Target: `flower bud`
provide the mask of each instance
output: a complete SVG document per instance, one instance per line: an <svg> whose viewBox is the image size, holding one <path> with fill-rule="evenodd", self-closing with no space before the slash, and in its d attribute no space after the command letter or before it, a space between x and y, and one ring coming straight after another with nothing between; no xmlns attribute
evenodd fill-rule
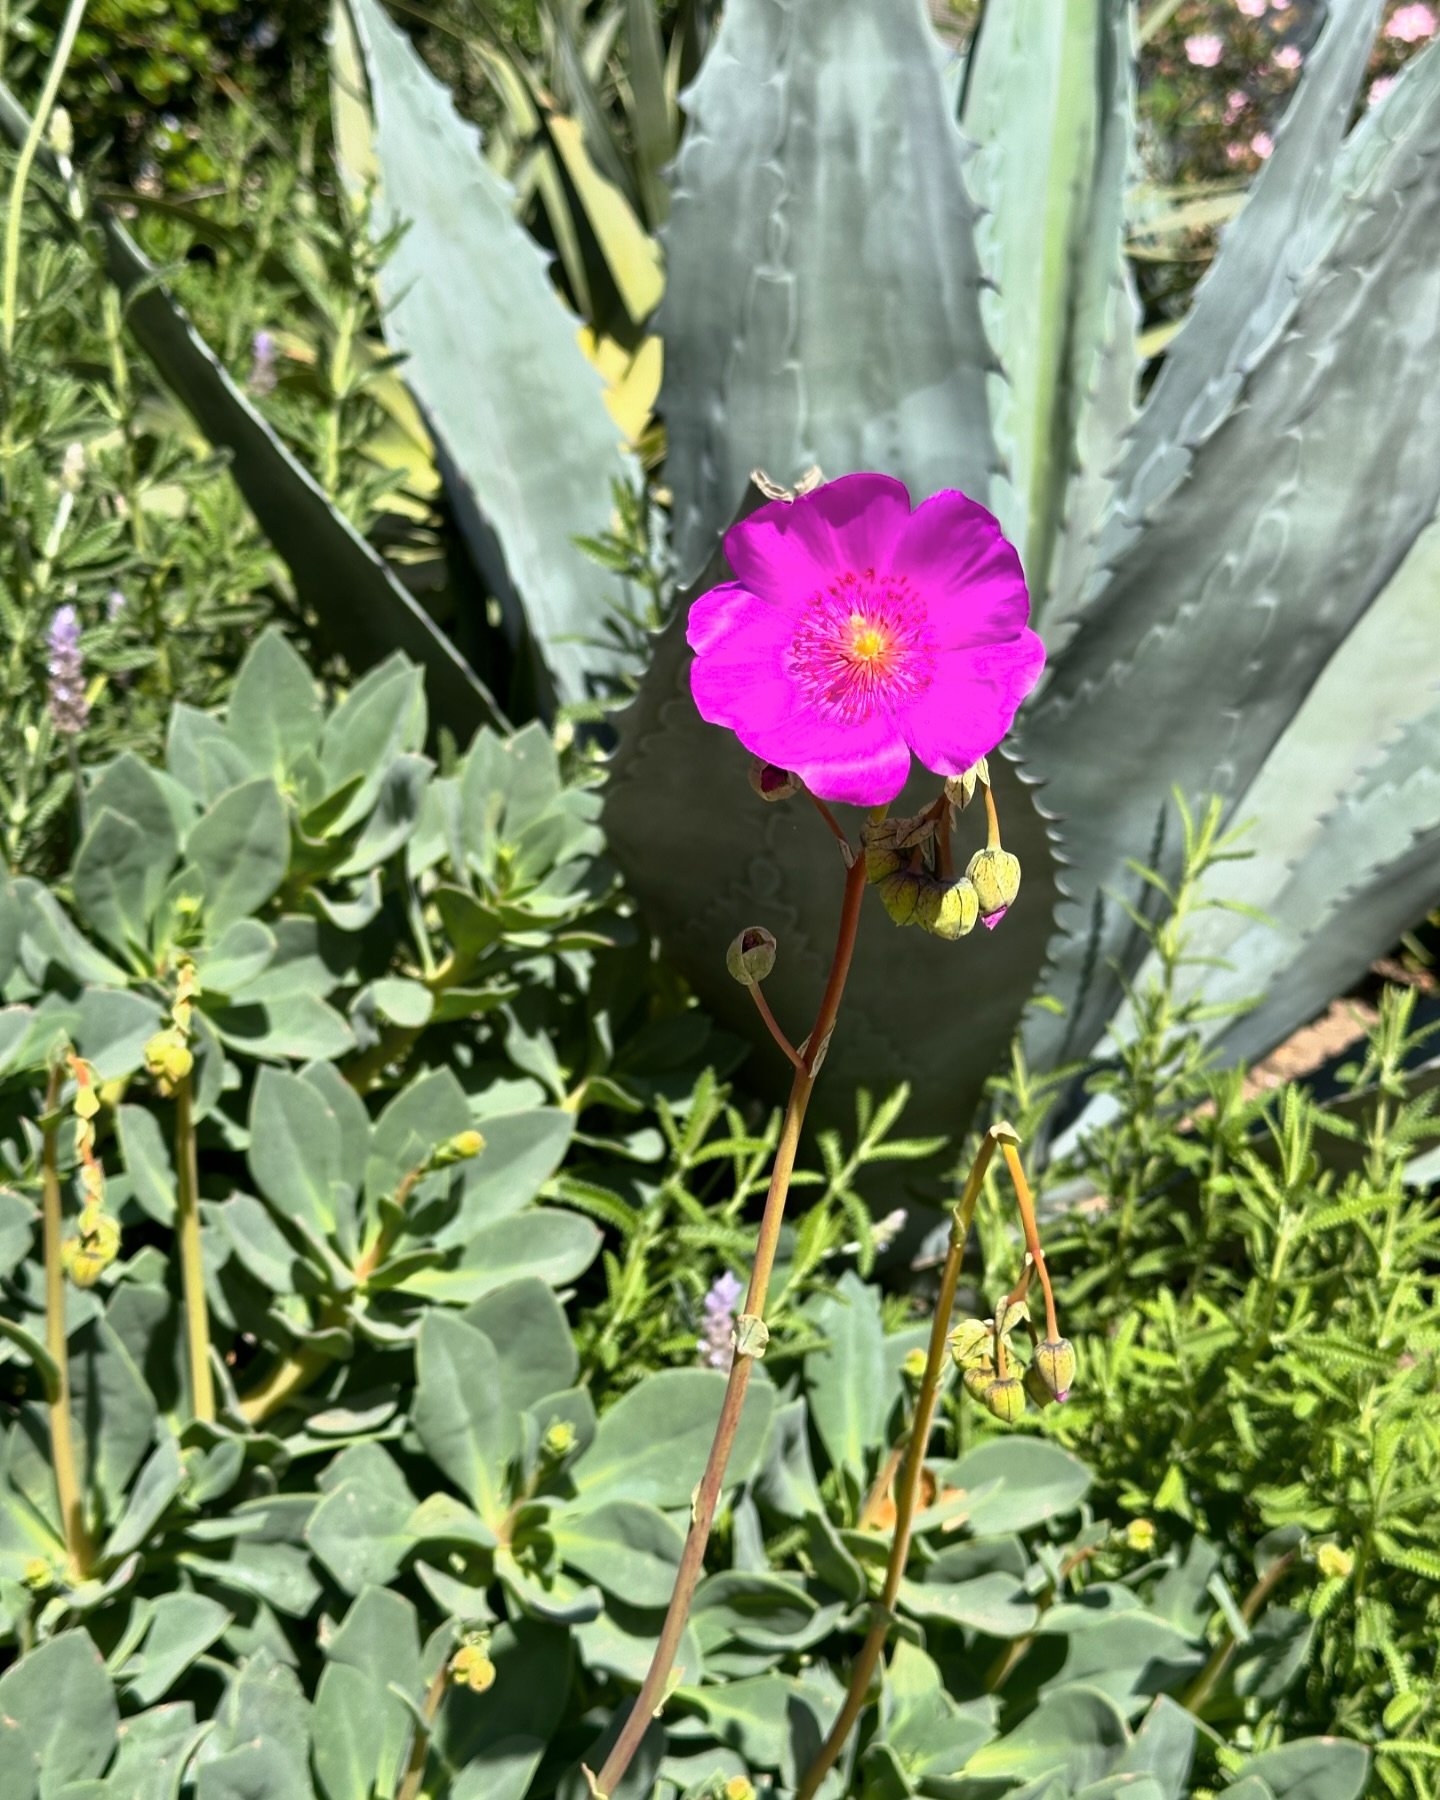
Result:
<svg viewBox="0 0 1440 1800"><path fill-rule="evenodd" d="M987 1391L997 1377L994 1364L988 1359L963 1367L961 1376L962 1384L966 1392L977 1402L984 1404Z"/></svg>
<svg viewBox="0 0 1440 1800"><path fill-rule="evenodd" d="M557 1420L550 1425L545 1432L542 1441L542 1449L546 1456L557 1461L568 1455L574 1448L577 1441L577 1435L574 1427L569 1421Z"/></svg>
<svg viewBox="0 0 1440 1800"><path fill-rule="evenodd" d="M70 114L64 106L57 105L51 115L47 128L47 137L51 149L57 157L68 160L74 153L74 134Z"/></svg>
<svg viewBox="0 0 1440 1800"><path fill-rule="evenodd" d="M1076 1371L1076 1360L1073 1346L1067 1338L1040 1341L1034 1348L1033 1365L1047 1388L1057 1401L1065 1401L1073 1384Z"/></svg>
<svg viewBox="0 0 1440 1800"><path fill-rule="evenodd" d="M119 1223L93 1203L82 1208L78 1221L79 1235L65 1240L61 1247L62 1267L75 1285L82 1288L91 1288L118 1254L121 1236Z"/></svg>
<svg viewBox="0 0 1440 1800"><path fill-rule="evenodd" d="M1157 1537L1156 1528L1151 1520L1144 1518L1137 1518L1128 1522L1125 1528L1124 1536L1127 1547L1138 1554L1148 1554L1154 1549Z"/></svg>
<svg viewBox="0 0 1440 1800"><path fill-rule="evenodd" d="M1026 1370L1023 1383L1026 1394L1041 1410L1055 1403L1055 1397L1046 1385L1039 1372L1032 1363Z"/></svg>
<svg viewBox="0 0 1440 1800"><path fill-rule="evenodd" d="M897 925L907 926L914 922L919 901L928 879L918 872L900 870L885 878L878 886L879 895L887 913Z"/></svg>
<svg viewBox="0 0 1440 1800"><path fill-rule="evenodd" d="M749 780L753 790L763 801L776 802L788 799L796 793L799 785L794 775L772 764L757 762L750 767Z"/></svg>
<svg viewBox="0 0 1440 1800"><path fill-rule="evenodd" d="M194 1058L183 1033L172 1027L155 1034L146 1044L144 1050L145 1065L162 1095L168 1097L179 1083L192 1072Z"/></svg>
<svg viewBox="0 0 1440 1800"><path fill-rule="evenodd" d="M472 1159L480 1154L485 1148L485 1139L478 1130L468 1129L455 1135L438 1146L431 1159L429 1167L439 1169Z"/></svg>
<svg viewBox="0 0 1440 1800"><path fill-rule="evenodd" d="M973 1367L988 1361L993 1340L993 1334L990 1326L980 1320L972 1319L964 1322L952 1332L948 1341L951 1355L957 1367L963 1369Z"/></svg>
<svg viewBox="0 0 1440 1800"><path fill-rule="evenodd" d="M966 873L975 886L980 914L986 917L1003 912L1013 903L1018 894L1021 872L1018 858L1000 848L984 848L971 857Z"/></svg>
<svg viewBox="0 0 1440 1800"><path fill-rule="evenodd" d="M721 1791L722 1800L756 1800L756 1788L746 1776L735 1776L726 1781Z"/></svg>
<svg viewBox="0 0 1440 1800"><path fill-rule="evenodd" d="M48 1589L55 1584L55 1570L47 1559L38 1556L28 1559L25 1564L22 1578L25 1586L33 1592L39 1593Z"/></svg>
<svg viewBox="0 0 1440 1800"><path fill-rule="evenodd" d="M1326 1579L1345 1579L1351 1574L1354 1564L1353 1554L1333 1543L1321 1544L1317 1551L1317 1565L1320 1572Z"/></svg>
<svg viewBox="0 0 1440 1800"><path fill-rule="evenodd" d="M908 1352L902 1362L902 1371L907 1380L918 1382L923 1378L927 1364L927 1356L925 1350L917 1346Z"/></svg>
<svg viewBox="0 0 1440 1800"><path fill-rule="evenodd" d="M1023 1385L1019 1378L1012 1376L992 1379L979 1397L982 1403L991 1414L1007 1424L1013 1423L1024 1413L1025 1397Z"/></svg>
<svg viewBox="0 0 1440 1800"><path fill-rule="evenodd" d="M756 926L747 928L738 935L729 947L726 960L728 971L736 981L748 987L753 987L764 981L772 971L776 959L777 940L766 928Z"/></svg>
<svg viewBox="0 0 1440 1800"><path fill-rule="evenodd" d="M970 880L963 878L950 883L930 882L924 888L916 908L916 922L929 933L947 941L955 941L972 931L979 917L979 903L976 889Z"/></svg>
<svg viewBox="0 0 1440 1800"><path fill-rule="evenodd" d="M484 1693L495 1683L496 1667L481 1644L464 1644L456 1652L449 1664L450 1677L455 1684L464 1686L477 1693Z"/></svg>
<svg viewBox="0 0 1440 1800"><path fill-rule="evenodd" d="M898 850L880 846L866 846L864 856L867 882L872 885L878 884L901 868L902 859Z"/></svg>

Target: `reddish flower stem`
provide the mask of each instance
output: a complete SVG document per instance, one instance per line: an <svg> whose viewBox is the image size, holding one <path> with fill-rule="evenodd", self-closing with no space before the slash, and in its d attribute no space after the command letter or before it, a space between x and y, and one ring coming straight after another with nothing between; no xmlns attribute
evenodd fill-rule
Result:
<svg viewBox="0 0 1440 1800"><path fill-rule="evenodd" d="M706 1468L692 1503L692 1517L675 1584L652 1662L623 1727L597 1775L586 1772L594 1795L611 1796L627 1770L650 1722L662 1706L694 1594L703 1571L703 1562L755 1358L736 1351ZM848 867L837 938L827 983L813 1027L797 1065L776 1151L743 1313L763 1319L787 1196L805 1114L824 1052L833 1031L852 958L865 886L864 861L858 855Z"/></svg>
<svg viewBox="0 0 1440 1800"><path fill-rule="evenodd" d="M864 1707L875 1668L888 1637L907 1560L929 1438L938 1401L951 1318L964 1250L981 1186L1000 1134L1010 1128L996 1125L987 1132L978 1149L960 1199L954 1210L951 1231L933 1318L926 1363L897 1492L895 1525L882 1593L875 1607L871 1626L853 1666L845 1701L830 1731L796 1791L796 1800L812 1800L846 1743Z"/></svg>
<svg viewBox="0 0 1440 1800"><path fill-rule="evenodd" d="M762 1019L775 1042L797 1070L804 1069L803 1059L791 1044L776 1020L759 984L749 984L749 990Z"/></svg>
<svg viewBox="0 0 1440 1800"><path fill-rule="evenodd" d="M1049 1276L1039 1235L1030 1188L1014 1143L1006 1142L1001 1147L1015 1190L1026 1246L1040 1281L1045 1300L1048 1338L1053 1341L1059 1338L1058 1318Z"/></svg>

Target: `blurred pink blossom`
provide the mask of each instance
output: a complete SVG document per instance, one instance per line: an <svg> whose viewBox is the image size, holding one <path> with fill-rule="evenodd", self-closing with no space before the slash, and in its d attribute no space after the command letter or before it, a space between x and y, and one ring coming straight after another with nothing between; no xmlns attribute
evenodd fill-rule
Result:
<svg viewBox="0 0 1440 1800"><path fill-rule="evenodd" d="M1273 151L1274 145L1272 137L1263 131L1256 134L1250 141L1250 149L1262 161L1269 158Z"/></svg>
<svg viewBox="0 0 1440 1800"><path fill-rule="evenodd" d="M1248 97L1243 91L1235 90L1228 94L1223 117L1226 124L1233 124L1245 110L1249 103Z"/></svg>
<svg viewBox="0 0 1440 1800"><path fill-rule="evenodd" d="M1222 39L1213 33L1188 36L1183 42L1187 59L1194 67L1213 68L1220 62L1224 48Z"/></svg>
<svg viewBox="0 0 1440 1800"><path fill-rule="evenodd" d="M1405 43L1423 42L1436 34L1437 26L1437 16L1433 8L1422 0L1400 6L1392 16L1384 28L1384 35L1393 40Z"/></svg>
<svg viewBox="0 0 1440 1800"><path fill-rule="evenodd" d="M1396 84L1396 77L1392 75L1386 75L1377 78L1370 86L1367 97L1369 105L1376 105L1386 97Z"/></svg>
<svg viewBox="0 0 1440 1800"><path fill-rule="evenodd" d="M1270 0L1236 0L1237 8L1242 15L1248 18L1256 19L1264 15Z"/></svg>
<svg viewBox="0 0 1440 1800"><path fill-rule="evenodd" d="M1246 154L1246 147L1239 143L1231 142L1226 145L1225 152L1227 159L1233 163L1237 163L1243 159Z"/></svg>
<svg viewBox="0 0 1440 1800"><path fill-rule="evenodd" d="M1296 70L1301 66L1302 56L1298 47L1292 44L1288 44L1278 48L1273 57L1274 64L1277 68L1288 71Z"/></svg>

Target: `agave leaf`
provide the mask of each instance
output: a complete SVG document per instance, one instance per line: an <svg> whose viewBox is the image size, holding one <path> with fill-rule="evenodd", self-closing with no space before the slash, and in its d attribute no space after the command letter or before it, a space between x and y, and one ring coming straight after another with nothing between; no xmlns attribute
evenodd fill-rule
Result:
<svg viewBox="0 0 1440 1800"><path fill-rule="evenodd" d="M651 0L626 0L625 25L628 53L629 103L628 108L635 144L636 172L645 219L653 228L664 223L669 211L669 193L662 173L675 151L675 119L665 91L664 53L656 12Z"/></svg>
<svg viewBox="0 0 1440 1800"><path fill-rule="evenodd" d="M605 792L604 823L609 846L669 955L720 1020L752 1042L761 1079L781 1094L792 1072L761 1025L750 998L725 970L726 948L744 927L760 923L775 933L780 953L764 993L793 1042L807 1033L826 981L845 872L835 842L801 795L779 805L761 802L748 785L749 757L730 734L702 721L689 694L685 618L693 595L730 576L719 550L654 645L654 656L635 700L619 718L620 739ZM891 923L873 894L867 896L844 1005L814 1101L817 1116L850 1125L856 1086L887 1093L903 1068L914 1089L906 1114L907 1129L960 1131L1002 1056L1040 972L1057 896L1049 831L1025 777L1001 756L991 756L1006 845L1021 859L1025 877L1020 900L993 934L982 930L953 945ZM900 812L917 812L938 793L939 778L918 770L895 805ZM972 819L965 814L955 851L962 864ZM860 820L853 808L835 808L854 837ZM745 510L763 499L752 487Z"/></svg>
<svg viewBox="0 0 1440 1800"><path fill-rule="evenodd" d="M982 318L1006 376L990 385L997 443L1009 467L1009 483L998 490L996 510L1016 543L1034 588L1044 587L1061 513L1082 401L1096 389L1099 362L1114 339L1124 368L1117 408L1105 407L1106 441L1092 447L1088 456L1108 466L1129 419L1130 384L1133 380L1135 310L1123 249L1125 194L1133 126L1133 82L1129 0L988 0L969 60L962 124L979 148L966 173L982 213L975 236L982 266L993 285L982 297Z"/></svg>
<svg viewBox="0 0 1440 1800"><path fill-rule="evenodd" d="M1331 811L1266 908L1273 925L1251 924L1225 952L1235 969L1213 984L1218 999L1229 991L1264 994L1261 1003L1225 1031L1219 1045L1227 1059L1257 1057L1316 1016L1434 903L1440 874L1440 699L1424 715L1409 722Z"/></svg>
<svg viewBox="0 0 1440 1800"><path fill-rule="evenodd" d="M1249 857L1211 869L1199 898L1260 909L1274 920L1273 928L1258 923L1246 912L1216 908L1197 915L1190 930L1193 953L1232 965L1195 974L1209 999L1222 1003L1265 994L1265 1003L1250 1019L1222 1026L1225 1046L1264 1051L1307 1019L1287 1017L1276 987L1302 941L1321 928L1344 897L1347 941L1356 973L1388 948L1413 918L1389 925L1390 906L1376 908L1370 895L1379 869L1403 855L1410 835L1431 825L1413 756L1435 727L1440 681L1435 654L1436 595L1440 593L1440 519L1425 529L1396 575L1332 658L1233 812L1237 820L1258 822L1242 842ZM1413 816L1404 817L1392 796L1398 788L1416 804ZM1139 974L1143 982L1154 967L1149 958Z"/></svg>
<svg viewBox="0 0 1440 1800"><path fill-rule="evenodd" d="M1344 160L1345 136L1381 9L1381 0L1336 0L1279 129L1274 152L1256 178L1247 203L1225 235L1219 254L1199 288L1187 320L1171 347L1129 444L1119 482L1122 500L1101 543L1101 561L1111 562L1160 499L1185 479L1197 449L1233 413L1247 377L1290 324L1301 293L1352 217L1346 184L1338 178Z"/></svg>
<svg viewBox="0 0 1440 1800"><path fill-rule="evenodd" d="M634 478L605 405L601 382L578 346L578 324L554 291L543 255L512 216L509 192L479 155L475 130L458 119L449 97L375 0L355 0L351 13L366 57L382 184L379 225L409 227L381 274L389 341L407 355L406 375L442 445L473 556L505 611L507 627L516 644L533 635L561 700L582 698L594 676L616 666L618 652L604 645L597 574L574 540L604 531L612 512L612 482Z"/></svg>
<svg viewBox="0 0 1440 1800"><path fill-rule="evenodd" d="M1174 784L1197 799L1207 791L1242 795L1322 670L1386 585L1436 511L1440 475L1433 448L1440 425L1433 333L1415 326L1440 316L1440 57L1427 52L1385 103L1386 117L1346 159L1345 223L1328 254L1303 280L1288 328L1243 380L1242 401L1195 452L1188 481L1157 504L1083 615L1084 628L1063 651L1023 730L1027 761L1047 781L1046 802L1064 819L1075 896L1088 906L1134 855L1173 870L1175 845L1153 841ZM1063 1026L1037 1016L1030 1037L1041 1064L1094 1043L1118 997L1109 959L1134 967L1141 943L1118 907L1101 906L1092 932L1079 932L1057 952L1054 990L1070 1012ZM1082 999L1086 969L1098 971Z"/></svg>
<svg viewBox="0 0 1440 1800"><path fill-rule="evenodd" d="M658 248L623 195L598 169L590 157L577 120L553 111L544 118L544 127L570 183L608 275L633 327L642 325L658 303L664 286Z"/></svg>
<svg viewBox="0 0 1440 1800"><path fill-rule="evenodd" d="M973 209L961 172L965 151L942 74L944 56L918 0L731 0L687 103L689 124L678 161L666 246L668 287L657 318L666 346L661 410L669 428L668 478L675 495L675 547L682 579L696 575L737 507L754 466L791 473L817 461L830 476L877 467L906 480L917 496L955 485L985 499L994 461L984 382L993 361L980 320Z"/></svg>
<svg viewBox="0 0 1440 1800"><path fill-rule="evenodd" d="M1140 308L1125 240L1127 203L1133 178L1136 97L1132 7L1127 0L1103 0L1097 49L1098 135L1087 223L1078 251L1067 373L1070 417L1069 468L1047 581L1033 584L1039 624L1050 643L1058 641L1059 621L1083 597L1094 562L1093 540L1112 498L1116 468L1134 423L1137 379L1141 356L1138 333Z"/></svg>
<svg viewBox="0 0 1440 1800"><path fill-rule="evenodd" d="M504 724L492 696L465 660L246 399L159 278L160 274L106 207L95 205L88 214L100 233L106 269L124 298L126 322L155 367L211 443L228 450L235 479L274 548L289 567L297 590L356 670L366 669L399 648L425 670L435 716L456 730L470 732L478 719ZM22 142L30 121L7 88L0 84L0 129L14 142ZM57 215L73 226L83 200L69 183L70 211L57 207ZM44 160L53 179L62 183L66 174L52 156Z"/></svg>

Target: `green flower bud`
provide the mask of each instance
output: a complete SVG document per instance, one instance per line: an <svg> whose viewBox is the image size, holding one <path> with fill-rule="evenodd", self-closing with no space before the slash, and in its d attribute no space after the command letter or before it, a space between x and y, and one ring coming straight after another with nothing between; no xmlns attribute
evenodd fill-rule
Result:
<svg viewBox="0 0 1440 1800"><path fill-rule="evenodd" d="M794 775L772 764L755 762L749 772L749 779L752 789L763 801L776 802L787 799L798 791L799 784Z"/></svg>
<svg viewBox="0 0 1440 1800"><path fill-rule="evenodd" d="M172 1027L155 1034L145 1045L144 1057L147 1070L155 1081L162 1096L168 1097L174 1089L193 1069L193 1055L182 1032Z"/></svg>
<svg viewBox="0 0 1440 1800"><path fill-rule="evenodd" d="M542 1439L542 1448L545 1455L551 1459L558 1460L568 1455L574 1448L577 1441L577 1435L574 1427L569 1421L557 1420L548 1427Z"/></svg>
<svg viewBox="0 0 1440 1800"><path fill-rule="evenodd" d="M992 1379L979 1397L982 1403L991 1414L1005 1423L1013 1423L1023 1414L1025 1406L1025 1395L1022 1381L1014 1376Z"/></svg>
<svg viewBox="0 0 1440 1800"><path fill-rule="evenodd" d="M22 1578L25 1586L35 1593L43 1592L55 1584L55 1570L45 1558L36 1556L28 1559L25 1565Z"/></svg>
<svg viewBox="0 0 1440 1800"><path fill-rule="evenodd" d="M927 1364L927 1355L925 1350L917 1346L907 1353L902 1363L902 1372L905 1378L913 1382L918 1382L923 1378Z"/></svg>
<svg viewBox="0 0 1440 1800"><path fill-rule="evenodd" d="M748 987L753 987L764 981L772 971L776 959L777 940L765 927L748 927L738 935L729 947L726 960L728 971L736 981Z"/></svg>
<svg viewBox="0 0 1440 1800"><path fill-rule="evenodd" d="M457 1134L439 1146L430 1160L430 1167L436 1169L448 1167L460 1162L472 1159L480 1154L485 1148L485 1139L478 1130L468 1129Z"/></svg>
<svg viewBox="0 0 1440 1800"><path fill-rule="evenodd" d="M449 1674L454 1684L464 1686L477 1693L484 1693L494 1684L497 1672L494 1663L480 1644L465 1644L458 1649L449 1664Z"/></svg>
<svg viewBox="0 0 1440 1800"><path fill-rule="evenodd" d="M907 926L914 922L918 904L927 880L921 873L900 870L885 878L879 885L878 892L887 913L897 925Z"/></svg>
<svg viewBox="0 0 1440 1800"><path fill-rule="evenodd" d="M1076 1371L1076 1360L1073 1346L1067 1338L1041 1341L1034 1349L1033 1364L1045 1386L1057 1401L1065 1402L1073 1385Z"/></svg>
<svg viewBox="0 0 1440 1800"><path fill-rule="evenodd" d="M868 845L864 851L867 882L872 885L878 884L901 868L902 858L896 849Z"/></svg>
<svg viewBox="0 0 1440 1800"><path fill-rule="evenodd" d="M975 886L980 916L987 916L1003 911L1013 903L1018 894L1021 872L1019 859L1002 849L984 848L971 857L966 873Z"/></svg>
<svg viewBox="0 0 1440 1800"><path fill-rule="evenodd" d="M756 1789L746 1776L735 1776L726 1781L721 1792L722 1800L756 1800Z"/></svg>
<svg viewBox="0 0 1440 1800"><path fill-rule="evenodd" d="M971 1319L964 1322L952 1332L948 1341L951 1355L957 1367L963 1369L975 1367L989 1360L993 1338L991 1327L980 1320Z"/></svg>
<svg viewBox="0 0 1440 1800"><path fill-rule="evenodd" d="M948 883L930 882L925 886L917 906L916 921L929 933L947 941L955 941L972 931L979 916L979 902L975 887L967 878Z"/></svg>
<svg viewBox="0 0 1440 1800"><path fill-rule="evenodd" d="M1042 1410L1046 1407L1055 1403L1055 1397L1045 1384L1037 1369L1033 1364L1026 1369L1023 1384L1026 1395Z"/></svg>

